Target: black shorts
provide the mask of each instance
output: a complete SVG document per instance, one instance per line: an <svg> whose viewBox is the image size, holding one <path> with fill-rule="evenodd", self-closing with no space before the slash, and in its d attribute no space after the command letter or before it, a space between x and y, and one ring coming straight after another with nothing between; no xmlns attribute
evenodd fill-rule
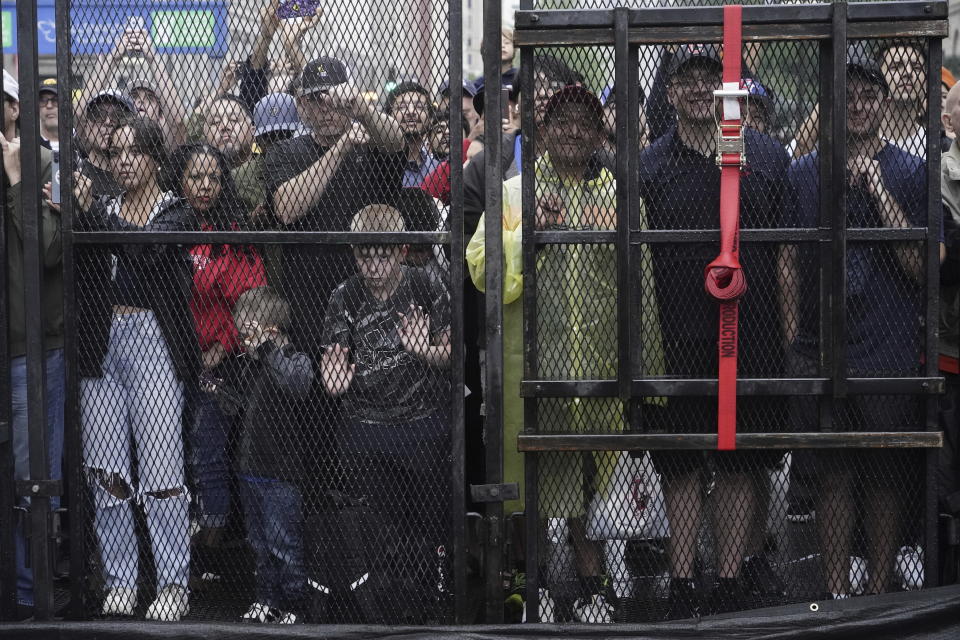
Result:
<svg viewBox="0 0 960 640"><path fill-rule="evenodd" d="M921 452L915 450L874 448L862 449L816 449L816 475L821 478L839 474L853 474L862 482L887 486L916 482L923 467ZM924 430L923 410L925 398L920 396L898 395L859 395L833 400L833 432L899 432ZM791 429L797 432L820 432L819 398L812 396L797 396L790 400ZM807 357L792 352L790 359L792 373L799 376L807 376L816 374L816 363ZM851 377L860 377L862 372L851 370Z"/></svg>

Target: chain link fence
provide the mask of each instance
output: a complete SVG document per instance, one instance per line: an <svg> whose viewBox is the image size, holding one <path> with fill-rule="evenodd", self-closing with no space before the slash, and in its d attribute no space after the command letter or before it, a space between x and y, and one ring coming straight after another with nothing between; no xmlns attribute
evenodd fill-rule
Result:
<svg viewBox="0 0 960 640"><path fill-rule="evenodd" d="M44 91L59 97L61 140L42 135L59 172L64 247L66 400L65 544L33 557L49 560L58 593L75 619L393 625L516 622L647 623L937 585L935 460L937 437L937 257L943 237L936 176L945 133L939 128L936 82L945 6L924 3L746 4L743 56L745 166L740 176L740 256L748 287L739 304L738 451L717 451L718 304L703 291L704 268L717 256L719 185L715 89L721 85L721 3L522 1L513 28L501 28L499 6L483 11L486 75L464 83L461 25L481 9L455 0L323 4L312 0L59 2L58 81L23 103L43 109Z"/></svg>

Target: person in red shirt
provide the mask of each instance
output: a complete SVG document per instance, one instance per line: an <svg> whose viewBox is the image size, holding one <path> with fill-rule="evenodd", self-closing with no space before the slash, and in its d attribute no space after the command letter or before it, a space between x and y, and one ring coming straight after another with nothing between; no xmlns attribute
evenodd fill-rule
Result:
<svg viewBox="0 0 960 640"><path fill-rule="evenodd" d="M249 289L267 285L263 261L253 246L204 244L191 247L193 286L190 306L202 354L201 387L193 391L194 420L190 431L191 459L199 506L200 544L215 545L222 536L231 502L228 439L234 419L224 414L208 389L217 383L233 377L235 356L244 351L233 321L232 310L239 296ZM242 225L244 210L225 157L219 150L205 143L181 146L171 157L169 187L188 202L197 215L204 231L238 230Z"/></svg>

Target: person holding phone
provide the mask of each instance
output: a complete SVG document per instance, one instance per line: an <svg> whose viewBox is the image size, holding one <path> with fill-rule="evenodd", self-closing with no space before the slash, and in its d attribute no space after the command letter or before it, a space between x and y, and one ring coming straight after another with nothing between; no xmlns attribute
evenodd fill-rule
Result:
<svg viewBox="0 0 960 640"><path fill-rule="evenodd" d="M126 93L129 97L133 110L139 115L155 121L165 133L165 143L169 148L183 143L186 135L185 125L186 111L178 96L179 87L170 76L162 59L157 53L149 31L145 27L143 18L129 20L126 29L121 33L109 54L100 57L96 68L87 76L90 80L82 92L76 111L81 112L107 88L112 90L126 86ZM118 71L123 70L125 60L140 59L145 63L147 74L152 80L144 78L117 78Z"/></svg>

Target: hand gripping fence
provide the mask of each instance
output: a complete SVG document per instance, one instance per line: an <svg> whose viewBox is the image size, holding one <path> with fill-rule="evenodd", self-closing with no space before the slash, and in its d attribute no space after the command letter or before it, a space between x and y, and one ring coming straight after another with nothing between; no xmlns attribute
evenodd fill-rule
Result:
<svg viewBox="0 0 960 640"><path fill-rule="evenodd" d="M717 146L717 162L721 169L720 206L720 255L705 268L705 290L720 303L719 323L718 432L718 450L735 450L738 337L738 300L747 290L746 280L739 259L739 195L741 170L745 164L743 129L739 99L749 93L741 88L742 6L728 4L724 9L723 40L723 88L714 92L715 99L722 99L722 116L718 123Z"/></svg>

